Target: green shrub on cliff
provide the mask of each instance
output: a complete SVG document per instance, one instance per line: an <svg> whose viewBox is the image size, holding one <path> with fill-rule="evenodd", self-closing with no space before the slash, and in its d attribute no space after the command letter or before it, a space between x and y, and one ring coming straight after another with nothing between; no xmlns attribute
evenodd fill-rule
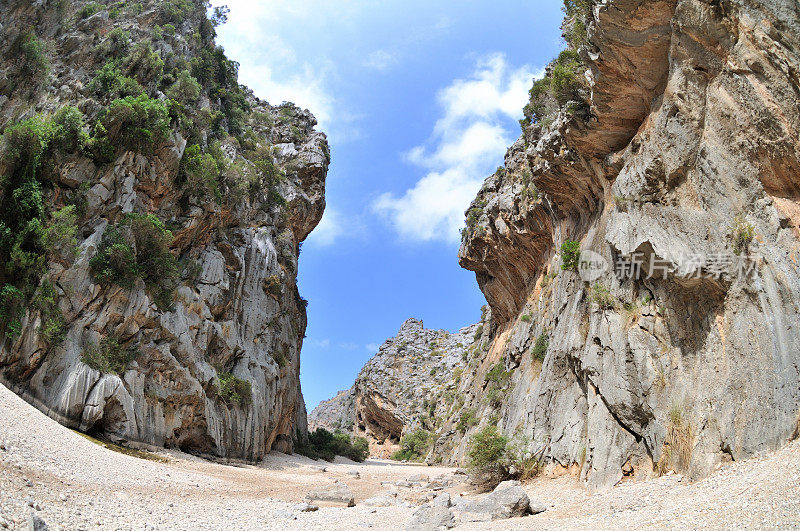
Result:
<svg viewBox="0 0 800 531"><path fill-rule="evenodd" d="M566 17L566 22L564 26L565 32L565 38L572 48L576 49L586 43L587 37L587 22L591 14L592 7L596 2L596 0L564 0L564 10Z"/></svg>
<svg viewBox="0 0 800 531"><path fill-rule="evenodd" d="M524 119L520 122L523 127L533 124L544 124L555 116L559 109L571 102L574 104L566 109L570 112L574 112L585 106L583 91L585 84L583 73L585 68L577 52L570 49L561 52L557 58L549 65L547 74L542 78L535 81L529 92L529 101L523 109Z"/></svg>
<svg viewBox="0 0 800 531"><path fill-rule="evenodd" d="M124 345L117 337L104 337L99 346L92 343L88 344L81 356L81 361L90 367L105 374L116 374L120 376L124 373L128 365L138 357L139 353L138 349L132 345Z"/></svg>
<svg viewBox="0 0 800 531"><path fill-rule="evenodd" d="M412 461L419 461L426 455L432 442L432 434L425 429L419 429L402 437L400 443L401 448L390 457L394 460L403 461L403 460Z"/></svg>
<svg viewBox="0 0 800 531"><path fill-rule="evenodd" d="M245 406L249 405L252 399L252 385L250 381L241 379L225 371L217 373L217 395L225 402L229 404L233 404Z"/></svg>
<svg viewBox="0 0 800 531"><path fill-rule="evenodd" d="M53 136L53 123L40 115L38 115L7 128L0 143L5 172L0 179L0 233L0 314L12 332L19 329L19 321L22 311L22 305L33 293L46 270L46 250L42 240L47 224L47 206L43 190L44 180L42 168L50 148Z"/></svg>
<svg viewBox="0 0 800 531"><path fill-rule="evenodd" d="M561 246L561 255L562 261L561 268L562 270L577 271L580 261L580 242L569 240L565 240Z"/></svg>
<svg viewBox="0 0 800 531"><path fill-rule="evenodd" d="M111 145L124 147L128 149L145 153L150 151L156 143L165 140L169 133L168 113L165 104L159 100L150 98L144 94L114 100L109 106L105 114L100 121L102 128L100 135L105 137Z"/></svg>
<svg viewBox="0 0 800 531"><path fill-rule="evenodd" d="M44 80L50 70L50 61L47 55L44 42L38 38L36 34L31 31L22 35L17 44L17 50L21 58L20 73L25 78L25 82L33 81L38 83Z"/></svg>
<svg viewBox="0 0 800 531"><path fill-rule="evenodd" d="M124 75L117 61L111 60L105 63L96 73L88 87L96 94L108 98L121 97L123 98L137 96L144 92L143 87L134 79Z"/></svg>
<svg viewBox="0 0 800 531"><path fill-rule="evenodd" d="M733 250L736 255L739 255L743 253L747 254L750 245L754 238L754 228L752 224L748 222L741 216L737 216L734 220L730 233L730 237L733 246Z"/></svg>
<svg viewBox="0 0 800 531"><path fill-rule="evenodd" d="M549 347L549 338L546 331L540 334L537 338L533 348L531 352L532 357L541 361L543 361Z"/></svg>
<svg viewBox="0 0 800 531"><path fill-rule="evenodd" d="M201 87L197 80L190 74L188 70L183 70L178 75L175 81L166 91L166 95L170 98L179 102L185 105L193 103L198 99L201 91Z"/></svg>
<svg viewBox="0 0 800 531"><path fill-rule="evenodd" d="M79 19L84 19L89 17L97 13L102 10L104 6L98 2L90 1L83 5L77 14Z"/></svg>
<svg viewBox="0 0 800 531"><path fill-rule="evenodd" d="M157 217L151 214L146 215L132 213L124 216L118 224L107 226L96 254L90 261L90 269L97 281L102 284L115 284L130 290L138 278L142 279L149 290L159 308L165 309L171 306L173 293L177 284L179 273L177 258L168 250L172 240L172 234Z"/></svg>
<svg viewBox="0 0 800 531"><path fill-rule="evenodd" d="M125 59L125 65L129 76L135 76L140 83L145 86L150 86L159 82L164 70L164 63L159 54L153 50L150 40L145 40L136 45L131 52Z"/></svg>
<svg viewBox="0 0 800 531"><path fill-rule="evenodd" d="M66 106L59 109L54 115L52 119L52 146L71 153L82 151L89 141L89 136L85 128L83 113L75 107L71 106Z"/></svg>
<svg viewBox="0 0 800 531"><path fill-rule="evenodd" d="M203 195L214 198L217 202L221 202L222 197L219 186L219 178L220 170L216 160L210 153L202 153L200 146L195 144L186 148L180 167L180 176L185 183L189 190L200 192L198 195Z"/></svg>

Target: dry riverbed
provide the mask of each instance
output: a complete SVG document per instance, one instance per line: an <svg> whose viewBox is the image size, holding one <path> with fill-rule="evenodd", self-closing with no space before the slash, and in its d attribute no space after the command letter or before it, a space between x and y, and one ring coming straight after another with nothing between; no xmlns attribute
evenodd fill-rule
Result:
<svg viewBox="0 0 800 531"><path fill-rule="evenodd" d="M338 458L334 464L275 453L257 465L221 465L173 451L159 452L160 460L149 460L109 450L55 423L0 385L0 527L27 528L34 513L53 529L227 529L231 528L282 529L402 529L419 506L440 492L448 492L455 503L468 489L452 468L411 465L372 460L359 464ZM524 529L561 527L608 528L652 526L663 527L797 527L800 520L800 443L794 442L777 453L730 465L704 481L690 484L676 475L617 487L606 493L590 495L573 477L541 479L524 487L532 501L548 507L544 513L488 523L468 524L464 528ZM303 512L300 504L308 491L338 481L351 489L356 507L322 507L312 512ZM446 480L438 490L427 484L406 486L406 480L419 475ZM393 506L368 506L364 500L386 494Z"/></svg>

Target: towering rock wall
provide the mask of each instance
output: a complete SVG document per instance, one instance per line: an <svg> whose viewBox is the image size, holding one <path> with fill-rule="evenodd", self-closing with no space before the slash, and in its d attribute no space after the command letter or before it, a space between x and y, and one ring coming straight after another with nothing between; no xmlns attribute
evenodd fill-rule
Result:
<svg viewBox="0 0 800 531"><path fill-rule="evenodd" d="M724 461L775 448L797 434L800 405L800 242L800 6L795 0L606 0L586 3L585 33L576 42L586 78L574 99L546 119L533 120L507 154L504 168L486 180L471 209L459 257L462 266L473 271L492 309L491 341L479 372L458 388L481 413L481 426L495 421L505 433L521 437L531 451L565 467L576 465L591 488L610 486L627 476L641 476L674 468L701 478ZM503 399L489 404L481 398L490 382L484 376L499 363L504 368ZM569 269L570 241L579 242L584 263ZM467 437L443 457L460 460L465 454ZM575 32L575 17L564 28Z"/></svg>
<svg viewBox="0 0 800 531"><path fill-rule="evenodd" d="M224 13L207 18L205 3L186 0L135 3L61 2L4 2L0 27L0 129L3 133L0 198L4 210L0 227L2 318L0 325L0 381L64 425L134 444L175 447L202 454L257 460L271 449L290 451L294 437L306 431L306 415L299 382L299 355L306 324L305 303L295 286L300 245L322 217L329 153L325 135L314 130L315 117L292 105L270 106L236 82L237 66L214 43L214 25ZM31 196L38 202L25 211Z"/></svg>

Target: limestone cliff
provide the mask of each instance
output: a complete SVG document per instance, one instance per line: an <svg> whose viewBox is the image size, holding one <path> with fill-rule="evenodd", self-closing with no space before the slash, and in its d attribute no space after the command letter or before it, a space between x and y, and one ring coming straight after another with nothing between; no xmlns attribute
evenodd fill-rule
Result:
<svg viewBox="0 0 800 531"><path fill-rule="evenodd" d="M795 0L584 0L568 2L564 33L571 46L548 67L545 79L535 82L522 124L524 134L508 149L504 166L487 179L469 209L458 261L473 272L490 305L457 378L436 384L457 396L454 407L435 406L436 421L422 424L436 435L427 460L464 463L473 433L493 424L527 452L553 466L576 470L592 490L673 470L701 478L726 461L777 448L800 433L800 135L800 6ZM381 360L380 371L365 370L354 388L335 399L336 418L358 423L363 432L380 425L378 440L395 440L402 430L389 412L412 409L406 416L427 416L416 397L386 390L387 382L404 380L409 370ZM427 376L425 368L413 367L418 380Z"/></svg>
<svg viewBox="0 0 800 531"><path fill-rule="evenodd" d="M0 129L3 133L0 197L4 211L0 225L2 316L0 327L0 381L62 424L133 444L174 447L195 453L255 460L272 449L290 451L295 434L305 432L305 409L299 385L299 357L306 324L305 303L295 286L300 245L322 217L329 152L325 135L314 130L314 116L290 104L271 106L237 83L237 67L214 42L214 26L224 20L224 10L207 15L205 2L185 0L162 2L4 2L0 27Z"/></svg>
<svg viewBox="0 0 800 531"><path fill-rule="evenodd" d="M613 485L623 478L676 469L701 478L724 461L779 447L797 432L800 403L800 279L799 256L800 144L800 5L794 0L606 0L570 3L585 7L564 24L578 57L562 56L548 71L553 87L568 65L580 64L574 92L549 108L535 85L523 135L507 152L505 167L487 179L471 208L459 256L461 266L474 271L492 310L491 343L479 373L501 364L504 372L503 399L489 404L475 400L483 424L495 421L506 434L524 437L530 451L566 468L575 464L592 489ZM480 375L458 389L477 397L487 381ZM464 457L465 438L455 450L455 460Z"/></svg>
<svg viewBox="0 0 800 531"><path fill-rule="evenodd" d="M339 429L368 439L372 456L388 457L397 450L402 436L419 429L434 431L442 425L443 419L448 418L464 404L455 391L466 367L469 355L475 352L469 349L478 331L478 325L467 327L451 334L443 330L425 329L421 321L408 318L395 337L387 340L361 370L352 388L338 393L336 397L322 403L309 414L309 428Z"/></svg>

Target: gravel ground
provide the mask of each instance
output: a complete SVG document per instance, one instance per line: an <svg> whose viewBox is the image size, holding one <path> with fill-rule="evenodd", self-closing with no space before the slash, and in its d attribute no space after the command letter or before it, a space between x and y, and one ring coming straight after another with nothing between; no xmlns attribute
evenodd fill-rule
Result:
<svg viewBox="0 0 800 531"><path fill-rule="evenodd" d="M366 507L359 502L393 488L381 483L402 480L419 473L437 477L453 469L399 464L375 460L359 464L339 458L332 464L275 453L258 465L221 465L176 452L163 451L166 463L128 456L101 447L54 422L0 385L0 527L27 528L30 515L36 513L54 529L216 529L245 528L268 529L401 529L415 509L414 497L424 493L401 488L401 497L412 502L400 507ZM472 526L473 529L596 528L668 527L673 528L798 528L800 524L800 442L794 442L776 453L729 465L706 480L691 484L676 475L643 482L624 484L606 493L590 495L574 478L541 479L525 487L530 496L552 507L540 515ZM302 513L293 508L312 487L338 480L348 484L358 502L354 508L321 507L317 512ZM467 489L462 485L448 490L455 496ZM351 476L357 470L361 478Z"/></svg>

